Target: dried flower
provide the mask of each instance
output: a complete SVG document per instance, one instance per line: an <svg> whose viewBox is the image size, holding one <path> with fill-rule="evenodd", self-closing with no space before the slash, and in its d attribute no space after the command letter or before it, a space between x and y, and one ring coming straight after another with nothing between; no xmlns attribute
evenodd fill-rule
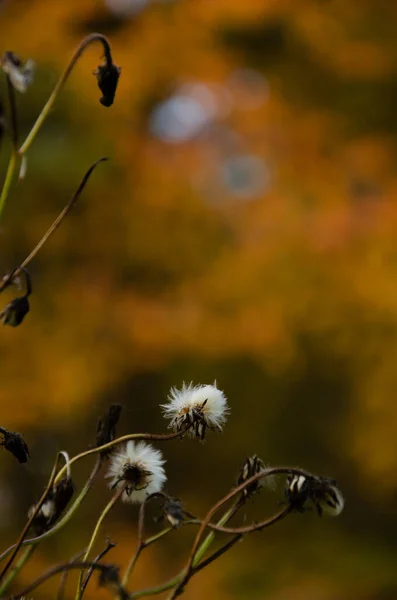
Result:
<svg viewBox="0 0 397 600"><path fill-rule="evenodd" d="M26 463L30 456L29 450L27 445L20 434L16 432L10 432L5 429L0 427L0 433L3 434L3 439L0 445L4 447L8 451L15 456L20 463Z"/></svg>
<svg viewBox="0 0 397 600"><path fill-rule="evenodd" d="M122 495L122 499L127 502L136 503L143 503L146 497L154 493L160 492L166 479L165 471L163 467L164 461L161 452L155 449L150 445L143 442L134 443L133 441L128 441L124 448L112 454L110 467L106 477L111 478L110 485L111 488L116 488L122 485L126 484L125 492Z"/></svg>
<svg viewBox="0 0 397 600"><path fill-rule="evenodd" d="M229 410L226 398L223 392L216 387L216 382L212 385L198 385L194 386L192 382L188 386L183 382L182 389L172 388L168 397L169 403L161 406L163 410L165 418L170 419L169 427L177 431L182 431L188 428L190 435L204 440L206 429L216 430L221 431L226 420L226 416Z"/></svg>
<svg viewBox="0 0 397 600"><path fill-rule="evenodd" d="M111 591L113 595L121 600L128 600L129 595L122 585L121 585L119 573L119 567L112 565L101 565L102 569L101 567L98 583L99 587L104 587Z"/></svg>
<svg viewBox="0 0 397 600"><path fill-rule="evenodd" d="M2 320L4 325L8 325L14 327L19 326L30 309L29 301L27 296L22 296L14 299L8 304L4 308L0 313L0 320Z"/></svg>
<svg viewBox="0 0 397 600"><path fill-rule="evenodd" d="M297 475L290 475L286 482L285 495L288 503L291 508L299 512L304 512L308 509L307 504L313 503L320 517L324 514L330 516L338 516L342 511L344 507L344 499L342 494L337 485L335 480L321 477Z"/></svg>
<svg viewBox="0 0 397 600"><path fill-rule="evenodd" d="M116 436L116 426L118 422L122 408L122 406L120 405L115 404L110 406L107 412L103 418L99 420L97 427L96 442L97 447L104 445L114 440ZM103 456L107 456L110 452L105 450L102 454Z"/></svg>
<svg viewBox="0 0 397 600"><path fill-rule="evenodd" d="M120 74L120 68L111 62L106 61L104 65L100 65L94 73L96 75L98 86L103 95L100 99L100 103L108 108L113 104L116 91Z"/></svg>
<svg viewBox="0 0 397 600"><path fill-rule="evenodd" d="M10 51L6 51L1 60L1 65L4 71L8 76L14 88L21 93L25 93L33 80L35 65L34 61L30 59L26 61L25 65L23 65L18 55Z"/></svg>
<svg viewBox="0 0 397 600"><path fill-rule="evenodd" d="M181 502L177 499L169 497L164 501L163 511L163 515L169 522L173 528L178 528L183 520L185 515L185 511L184 510Z"/></svg>
<svg viewBox="0 0 397 600"><path fill-rule="evenodd" d="M245 462L241 468L239 476L237 481L237 485L240 485L258 473L266 467L263 462L256 454L252 457L247 458ZM259 491L263 484L262 478L258 479L243 489L242 493L243 497L249 497L253 495Z"/></svg>
<svg viewBox="0 0 397 600"><path fill-rule="evenodd" d="M59 481L55 488L52 488L48 493L46 498L35 517L32 523L32 526L37 534L40 535L46 531L58 520L70 501L74 493L75 489L74 485L70 477L65 477ZM29 510L28 515L30 518L36 508L35 504Z"/></svg>

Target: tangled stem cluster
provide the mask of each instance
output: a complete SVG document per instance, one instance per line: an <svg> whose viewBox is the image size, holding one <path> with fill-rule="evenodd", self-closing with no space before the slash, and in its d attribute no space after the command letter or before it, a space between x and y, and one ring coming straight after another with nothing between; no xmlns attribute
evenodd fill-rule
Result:
<svg viewBox="0 0 397 600"><path fill-rule="evenodd" d="M231 490L209 509L203 519L193 516L179 499L163 491L167 478L161 451L153 446L154 442L168 442L190 436L203 442L211 431L222 432L230 411L225 394L214 384L198 385L183 383L181 388L172 388L165 403L160 407L172 433L132 433L117 438L116 429L121 411L120 405L112 405L97 426L95 446L71 458L66 452L59 452L46 487L40 499L30 508L25 526L15 542L0 555L0 597L9 600L27 597L43 583L58 574L62 574L57 596L58 600L64 597L67 574L77 572L75 600L83 598L92 575L97 572L99 584L107 589L111 597L122 600L153 596L168 591L170 600L182 594L192 577L220 557L248 534L264 530L289 516L315 508L319 516L340 514L344 505L343 495L334 480L291 467L269 467L256 455L246 459ZM24 63L14 52L6 52L1 61L7 84L12 151L0 198L0 218L13 183L17 167L21 167L20 175L26 171L26 154L79 59L90 44L98 42L104 49L104 61L95 72L101 93L100 103L107 108L113 104L121 69L114 64L108 39L100 34L91 34L79 45L24 142L20 146L15 92L25 93L33 80L34 65L30 59ZM18 593L12 591L15 582L36 549L47 540L62 531L74 517L98 480L106 463L111 494L108 502L99 515L85 551L50 569ZM161 539L187 526L196 531L186 562L174 577L152 588L135 589L130 582L133 571L142 553ZM4 324L16 327L21 325L29 311L32 282L26 268L66 218L80 197L93 171L106 158L99 158L88 170L68 203L27 257L0 282L0 292L23 279L26 293L15 298L0 311L0 318ZM107 540L104 548L94 554L103 522L120 500L140 505L137 527L137 546L126 566L117 565L104 561L116 544ZM247 500L269 488L266 483L276 476L283 478L282 508L269 517L247 524ZM0 426L0 444L22 464L29 459L29 448L20 434ZM88 458L96 455L96 461L83 486L77 492L72 479L72 466ZM146 535L146 507L149 502L156 502L159 512L158 523L163 523L154 534ZM219 541L219 534L227 534L227 540ZM241 525L235 523L240 516Z"/></svg>

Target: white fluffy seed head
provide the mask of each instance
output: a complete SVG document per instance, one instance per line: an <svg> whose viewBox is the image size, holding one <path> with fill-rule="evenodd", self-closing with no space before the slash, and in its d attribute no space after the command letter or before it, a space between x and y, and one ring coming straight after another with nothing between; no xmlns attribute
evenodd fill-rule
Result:
<svg viewBox="0 0 397 600"><path fill-rule="evenodd" d="M217 388L215 381L213 385L195 385L191 382L190 384L183 384L181 389L171 388L168 398L169 403L161 405L165 418L170 420L169 427L176 431L182 431L187 428L190 435L204 439L206 428L213 429L221 431L226 419L229 409L226 397L222 391Z"/></svg>
<svg viewBox="0 0 397 600"><path fill-rule="evenodd" d="M122 500L126 502L137 503L142 503L150 495L154 493L160 492L166 479L166 475L163 467L164 461L161 452L150 445L143 442L136 443L129 440L123 448L112 455L110 461L110 466L106 477L110 478L109 484L111 488L118 488L123 485L127 484L126 489L122 495Z"/></svg>

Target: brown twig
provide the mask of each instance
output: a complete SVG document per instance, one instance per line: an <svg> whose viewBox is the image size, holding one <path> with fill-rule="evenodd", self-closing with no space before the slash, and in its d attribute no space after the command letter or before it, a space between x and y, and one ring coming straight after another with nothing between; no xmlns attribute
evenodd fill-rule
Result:
<svg viewBox="0 0 397 600"><path fill-rule="evenodd" d="M87 569L91 567L95 570L100 571L105 574L107 570L113 566L111 565L101 564L94 561L78 561L73 563L67 563L53 567L40 576L31 584L15 595L11 595L5 598L5 600L21 600L40 585L52 577L65 571L76 569Z"/></svg>
<svg viewBox="0 0 397 600"><path fill-rule="evenodd" d="M21 546L23 546L40 543L42 541L50 537L59 527L62 522L61 518L54 526L54 527L43 534L42 535L27 539L22 542ZM100 458L99 456L88 479L87 484L88 489L91 488L97 475L98 475L102 462L101 456ZM11 546L0 555L0 562L5 559L12 550L16 548L16 544ZM65 518L68 517L66 513Z"/></svg>
<svg viewBox="0 0 397 600"><path fill-rule="evenodd" d="M200 541L202 535L214 514L226 503L245 489L261 478L277 474L293 474L307 476L312 475L297 468L271 467L260 471L232 490L227 494L210 509L202 523L193 544L186 567L183 570L185 574L173 592L170 598L172 600L182 593L184 587L194 573L193 563ZM247 533L251 531L269 526L279 521L292 511L288 507L275 516L261 523L242 528L234 528L228 533Z"/></svg>
<svg viewBox="0 0 397 600"><path fill-rule="evenodd" d="M15 545L10 557L3 569L0 575L0 580L1 582L7 572L18 552L33 521L37 515L46 499L48 493L52 487L55 480L56 475L61 454L58 453L50 478L46 488L42 495L40 499L22 531L18 540Z"/></svg>
<svg viewBox="0 0 397 600"><path fill-rule="evenodd" d="M194 574L195 574L207 566L215 560L221 556L239 541L243 536L243 534L237 534L217 550L208 557L199 563L194 569Z"/></svg>
<svg viewBox="0 0 397 600"><path fill-rule="evenodd" d="M9 286L16 277L18 277L23 270L31 261L60 225L64 219L75 205L85 187L90 176L98 164L109 159L103 157L93 163L84 176L72 197L41 239L30 253L18 267L17 267L0 282L0 293Z"/></svg>
<svg viewBox="0 0 397 600"><path fill-rule="evenodd" d="M94 558L93 564L97 564L110 550L116 546L117 545L109 540L107 540L106 543L107 544L105 548L101 551L95 559ZM83 596L83 594L86 588L94 570L94 568L92 565L87 572L86 576L82 584L81 588L81 592Z"/></svg>
<svg viewBox="0 0 397 600"><path fill-rule="evenodd" d="M65 591L67 579L68 571L65 570L62 575L59 587L58 589L57 600L63 600L64 598ZM71 564L75 562L81 558L84 554L85 554L86 550L85 548L84 550L80 552L73 557L68 561L68 564Z"/></svg>

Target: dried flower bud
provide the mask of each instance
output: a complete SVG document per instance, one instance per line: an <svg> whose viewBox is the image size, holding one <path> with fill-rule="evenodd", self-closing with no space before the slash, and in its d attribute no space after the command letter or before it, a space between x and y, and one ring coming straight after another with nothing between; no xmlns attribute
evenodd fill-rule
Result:
<svg viewBox="0 0 397 600"><path fill-rule="evenodd" d="M30 456L29 450L27 445L20 434L16 432L10 432L0 427L0 431L3 435L3 439L1 445L8 451L15 456L20 463L26 463Z"/></svg>
<svg viewBox="0 0 397 600"><path fill-rule="evenodd" d="M344 507L344 499L342 494L337 485L335 480L327 478L311 476L297 475L291 475L287 478L285 492L286 499L291 509L300 512L304 512L310 509L307 505L312 503L316 509L320 518L324 514L330 516L336 516L340 514Z"/></svg>
<svg viewBox="0 0 397 600"><path fill-rule="evenodd" d="M8 76L14 88L21 93L25 93L33 80L35 65L34 61L29 58L23 66L21 60L15 53L9 51L5 52L1 60L1 65L4 71Z"/></svg>
<svg viewBox="0 0 397 600"><path fill-rule="evenodd" d="M116 91L120 74L120 68L111 62L107 62L103 65L100 65L94 73L96 75L98 86L103 95L99 100L102 105L109 107L113 104Z"/></svg>
<svg viewBox="0 0 397 600"><path fill-rule="evenodd" d="M123 406L115 404L110 406L106 414L103 418L99 420L97 428L96 441L96 446L98 447L106 444L114 440L116 436L116 426L118 422L121 412ZM108 451L104 451L103 454L105 456L110 452Z"/></svg>
<svg viewBox="0 0 397 600"><path fill-rule="evenodd" d="M55 491L53 500L55 505L55 514L51 524L56 521L63 512L67 506L73 496L75 489L74 485L70 477L64 477L57 485Z"/></svg>
<svg viewBox="0 0 397 600"><path fill-rule="evenodd" d="M183 508L182 503L177 499L171 498L167 498L164 503L163 510L163 515L169 522L174 528L178 528L183 520L185 515L185 512Z"/></svg>
<svg viewBox="0 0 397 600"><path fill-rule="evenodd" d="M100 572L98 584L101 587L105 587L121 600L128 600L129 595L123 587L120 582L119 571L119 567L113 565L103 566Z"/></svg>
<svg viewBox="0 0 397 600"><path fill-rule="evenodd" d="M239 476L237 481L237 485L240 485L258 473L266 467L263 462L256 454L252 457L247 458L245 462L241 468ZM261 480L259 479L249 485L245 488L242 493L243 497L249 497L258 492L262 486Z"/></svg>
<svg viewBox="0 0 397 600"><path fill-rule="evenodd" d="M9 325L13 327L19 326L30 309L29 301L27 296L17 297L4 307L4 308L0 313L0 320L2 320L4 325Z"/></svg>
<svg viewBox="0 0 397 600"><path fill-rule="evenodd" d="M75 489L72 480L68 477L64 477L57 485L57 486L49 491L45 500L39 510L32 523L32 525L37 535L40 535L49 529L58 519L66 508L72 497ZM36 505L34 505L29 509L28 516L30 517L35 511Z"/></svg>

